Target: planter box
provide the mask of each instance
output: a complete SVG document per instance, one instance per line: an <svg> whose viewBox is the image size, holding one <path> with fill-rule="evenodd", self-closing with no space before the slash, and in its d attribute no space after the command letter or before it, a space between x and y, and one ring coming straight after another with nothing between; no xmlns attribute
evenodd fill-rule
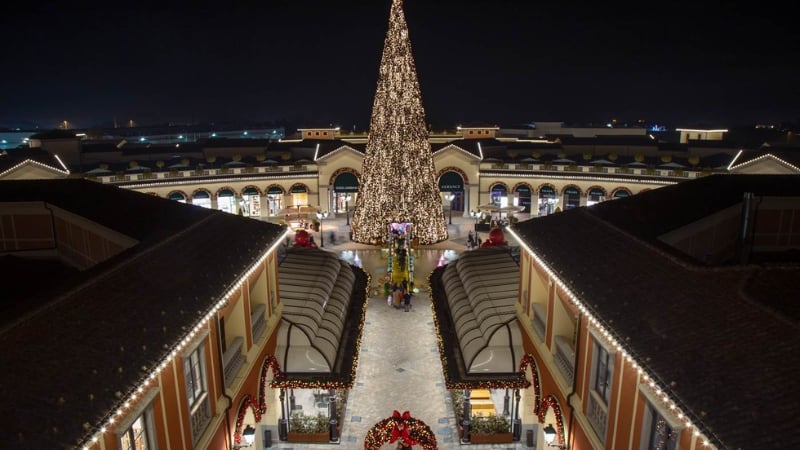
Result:
<svg viewBox="0 0 800 450"><path fill-rule="evenodd" d="M288 432L287 437L287 442L310 443L328 443L330 439L329 432L319 433L308 433Z"/></svg>
<svg viewBox="0 0 800 450"><path fill-rule="evenodd" d="M478 433L470 433L470 443L474 444L497 443L509 443L513 442L513 435L510 431L509 433L486 434Z"/></svg>

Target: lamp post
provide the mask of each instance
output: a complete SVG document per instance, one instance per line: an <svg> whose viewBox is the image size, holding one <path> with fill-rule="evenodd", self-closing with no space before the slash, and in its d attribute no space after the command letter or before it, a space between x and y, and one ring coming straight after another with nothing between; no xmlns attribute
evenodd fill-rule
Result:
<svg viewBox="0 0 800 450"><path fill-rule="evenodd" d="M255 435L256 429L252 425L248 425L241 434L241 436L244 442L234 444L233 448L238 449L252 446L255 440Z"/></svg>
<svg viewBox="0 0 800 450"><path fill-rule="evenodd" d="M449 224L452 225L452 202L455 198L456 196L452 192L445 195L445 199L449 202Z"/></svg>
<svg viewBox="0 0 800 450"><path fill-rule="evenodd" d="M326 211L322 212L317 212L316 215L320 222L319 230L320 234L320 247L324 247L324 237L322 225L324 219L328 217L329 213Z"/></svg>
<svg viewBox="0 0 800 450"><path fill-rule="evenodd" d="M345 202L346 218L346 225L350 226L349 217L349 201L351 200L351 196L352 195L348 194L344 197Z"/></svg>
<svg viewBox="0 0 800 450"><path fill-rule="evenodd" d="M557 436L557 432L555 428L554 428L552 424L547 424L543 430L546 444L550 447L554 447L563 449L568 446L555 442Z"/></svg>
<svg viewBox="0 0 800 450"><path fill-rule="evenodd" d="M471 218L472 216L475 220L476 225L477 224L479 220L483 219L485 214L484 212L477 210L475 210L470 212Z"/></svg>

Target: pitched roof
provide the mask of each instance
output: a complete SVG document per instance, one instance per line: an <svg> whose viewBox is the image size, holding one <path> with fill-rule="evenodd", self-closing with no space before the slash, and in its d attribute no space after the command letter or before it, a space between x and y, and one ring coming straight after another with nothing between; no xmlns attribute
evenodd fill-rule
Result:
<svg viewBox="0 0 800 450"><path fill-rule="evenodd" d="M800 197L800 177L792 175L713 175L629 197L526 221L516 227L522 241L541 257L588 309L650 376L656 379L685 412L720 448L750 448L755 438L763 448L795 448L800 446L800 436L796 431L797 405L789 399L800 398L800 383L796 382L800 364L800 333L796 281L800 275L797 257L774 264L756 264L709 267L678 253L656 239L660 235L741 203L745 191L760 196Z"/></svg>
<svg viewBox="0 0 800 450"><path fill-rule="evenodd" d="M40 148L17 148L5 150L0 152L0 177L27 162L37 164L46 169L53 172L54 176L63 176L68 174L63 164L52 154Z"/></svg>
<svg viewBox="0 0 800 450"><path fill-rule="evenodd" d="M4 369L0 375L0 416L5 426L0 427L0 447L70 448L87 438L93 427L100 425L143 380L172 351L283 233L284 229L276 225L192 206L84 180L0 181L0 198L9 202L43 201L136 239L138 244L82 273L80 277L46 292L33 295L33 300L46 306L17 317L17 321L0 330L0 364Z"/></svg>

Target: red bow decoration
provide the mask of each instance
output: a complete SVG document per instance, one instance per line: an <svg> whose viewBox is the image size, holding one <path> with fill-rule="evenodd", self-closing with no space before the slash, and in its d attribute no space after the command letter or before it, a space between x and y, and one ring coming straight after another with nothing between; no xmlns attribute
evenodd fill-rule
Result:
<svg viewBox="0 0 800 450"><path fill-rule="evenodd" d="M401 416L400 411L394 410L392 417L395 419L395 424L391 432L391 436L390 443L394 443L398 438L402 438L408 445L415 445L416 441L410 437L410 431L406 421L412 418L409 411L404 411Z"/></svg>

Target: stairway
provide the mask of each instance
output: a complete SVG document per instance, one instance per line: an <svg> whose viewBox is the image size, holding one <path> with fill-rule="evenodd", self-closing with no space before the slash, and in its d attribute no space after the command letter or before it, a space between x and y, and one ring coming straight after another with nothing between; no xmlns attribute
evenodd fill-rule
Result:
<svg viewBox="0 0 800 450"><path fill-rule="evenodd" d="M486 389L477 389L470 392L470 402L473 415L487 416L492 414L496 414L496 412L493 401L491 397L491 393Z"/></svg>

